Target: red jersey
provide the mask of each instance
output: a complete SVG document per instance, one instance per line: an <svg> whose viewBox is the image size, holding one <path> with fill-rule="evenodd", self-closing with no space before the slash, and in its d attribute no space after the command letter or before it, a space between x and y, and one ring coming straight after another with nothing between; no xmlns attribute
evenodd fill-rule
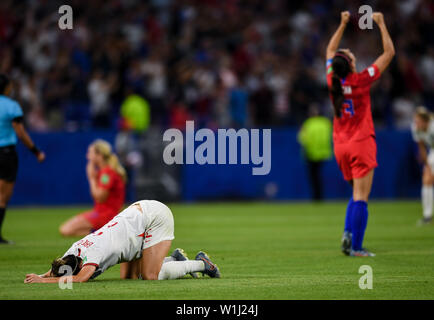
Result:
<svg viewBox="0 0 434 320"><path fill-rule="evenodd" d="M98 176L98 187L108 190L109 194L107 199L101 203L95 202L94 209L93 210L106 217L110 216L113 217L119 213L124 203L125 197L125 183L122 178L115 170L108 166L99 171Z"/></svg>
<svg viewBox="0 0 434 320"><path fill-rule="evenodd" d="M344 95L344 102L341 111L341 118L334 117L333 128L333 139L334 143L344 143L358 141L368 138L370 136L375 136L371 110L370 91L371 84L380 77L380 72L377 65L373 64L359 73L349 73L346 78L341 80L342 87ZM331 89L333 72L331 64L331 58L327 62L327 84Z"/></svg>

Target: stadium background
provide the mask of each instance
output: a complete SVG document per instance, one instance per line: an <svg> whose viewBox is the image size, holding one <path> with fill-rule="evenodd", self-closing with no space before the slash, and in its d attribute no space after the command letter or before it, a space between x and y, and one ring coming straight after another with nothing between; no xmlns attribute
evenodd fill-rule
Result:
<svg viewBox="0 0 434 320"><path fill-rule="evenodd" d="M85 154L88 144L98 137L107 139L115 146L130 174L128 199L151 198L174 201L257 199L283 200L311 198L305 164L295 135L312 105L318 106L324 115L331 117L331 108L325 84L324 52L327 41L338 24L340 8L347 8L352 14L351 24L346 32L342 46L351 48L358 58L359 70L369 65L380 54L381 42L378 30L361 30L357 27L359 6L366 3L383 12L396 49L396 57L386 72L372 89L373 115L377 132L379 168L376 172L372 194L374 198L416 198L420 191L420 169L409 130L414 108L421 104L433 111L434 53L432 31L434 6L431 1L416 0L402 1L212 1L156 0L144 2L131 0L88 1L5 1L0 2L0 71L9 74L16 83L15 96L24 109L26 125L35 141L47 154L47 161L39 166L30 153L19 144L20 166L16 188L11 204L91 204L85 173ZM166 166L162 161L162 132L168 128L184 128L186 120L195 120L196 127L223 128L272 128L272 169L268 176L251 176L251 167L238 165L224 166ZM327 163L323 171L326 198L348 198L351 192L332 158ZM132 104L141 110L149 110L150 115L135 130L124 130L122 112L136 95L141 97ZM63 4L70 4L74 11L74 30L60 30L57 24L59 17L58 8Z"/></svg>

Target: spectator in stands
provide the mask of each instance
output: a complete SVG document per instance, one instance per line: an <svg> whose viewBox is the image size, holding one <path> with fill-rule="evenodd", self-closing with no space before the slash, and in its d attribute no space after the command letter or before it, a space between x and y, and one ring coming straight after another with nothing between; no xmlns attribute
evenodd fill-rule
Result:
<svg viewBox="0 0 434 320"><path fill-rule="evenodd" d="M307 108L314 101L322 105L328 101L324 72L324 63L321 52L334 27L327 22L330 16L339 14L340 0L331 0L326 3L313 0L297 1L222 1L158 0L146 3L138 0L74 1L73 8L75 13L74 30L61 31L52 16L63 2L59 0L25 2L5 0L0 3L0 72L11 74L24 86L29 77L34 77L34 90L40 101L32 99L26 107L44 118L49 129L63 129L76 130L95 127L107 127L109 109L118 110L125 98L125 87L131 87L150 104L153 125L168 126L175 95L180 95L189 112L205 126L247 126L251 115L254 124L274 126L299 125L307 116ZM392 26L390 33L393 39L398 39L396 59L382 81L373 91L373 100L379 100L382 107L387 104L387 110L374 111L373 117L377 125L410 125L412 112L400 112L402 98L410 93L417 102L434 111L433 79L434 49L430 31L433 27L434 6L430 0L416 0L401 2L379 0L375 5L386 13L386 20L402 22ZM357 43L357 34L365 31L358 29L358 20L353 19L347 31L353 33L343 45L357 49L361 69L376 55L371 44L378 40L373 36L363 43ZM104 70L103 82L115 77L117 84L107 91L91 70ZM274 94L266 110L259 108L260 95L269 94L270 89ZM35 129L41 128L42 119L34 122ZM264 80L258 93L258 78ZM400 113L399 120L392 116L395 112ZM350 6L356 8L360 0Z"/></svg>

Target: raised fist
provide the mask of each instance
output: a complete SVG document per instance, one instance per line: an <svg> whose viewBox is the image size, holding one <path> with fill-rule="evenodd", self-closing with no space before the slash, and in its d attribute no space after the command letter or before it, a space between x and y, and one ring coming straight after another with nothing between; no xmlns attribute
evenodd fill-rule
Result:
<svg viewBox="0 0 434 320"><path fill-rule="evenodd" d="M341 22L345 24L347 24L350 18L350 12L348 11L345 11L341 12Z"/></svg>

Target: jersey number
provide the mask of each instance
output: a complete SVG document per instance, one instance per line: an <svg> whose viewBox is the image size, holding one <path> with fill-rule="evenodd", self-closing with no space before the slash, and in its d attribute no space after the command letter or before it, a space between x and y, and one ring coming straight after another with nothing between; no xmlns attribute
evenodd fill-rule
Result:
<svg viewBox="0 0 434 320"><path fill-rule="evenodd" d="M344 112L347 114L351 117L353 117L355 112L354 113L353 101L350 99L345 99L343 103L344 107Z"/></svg>

